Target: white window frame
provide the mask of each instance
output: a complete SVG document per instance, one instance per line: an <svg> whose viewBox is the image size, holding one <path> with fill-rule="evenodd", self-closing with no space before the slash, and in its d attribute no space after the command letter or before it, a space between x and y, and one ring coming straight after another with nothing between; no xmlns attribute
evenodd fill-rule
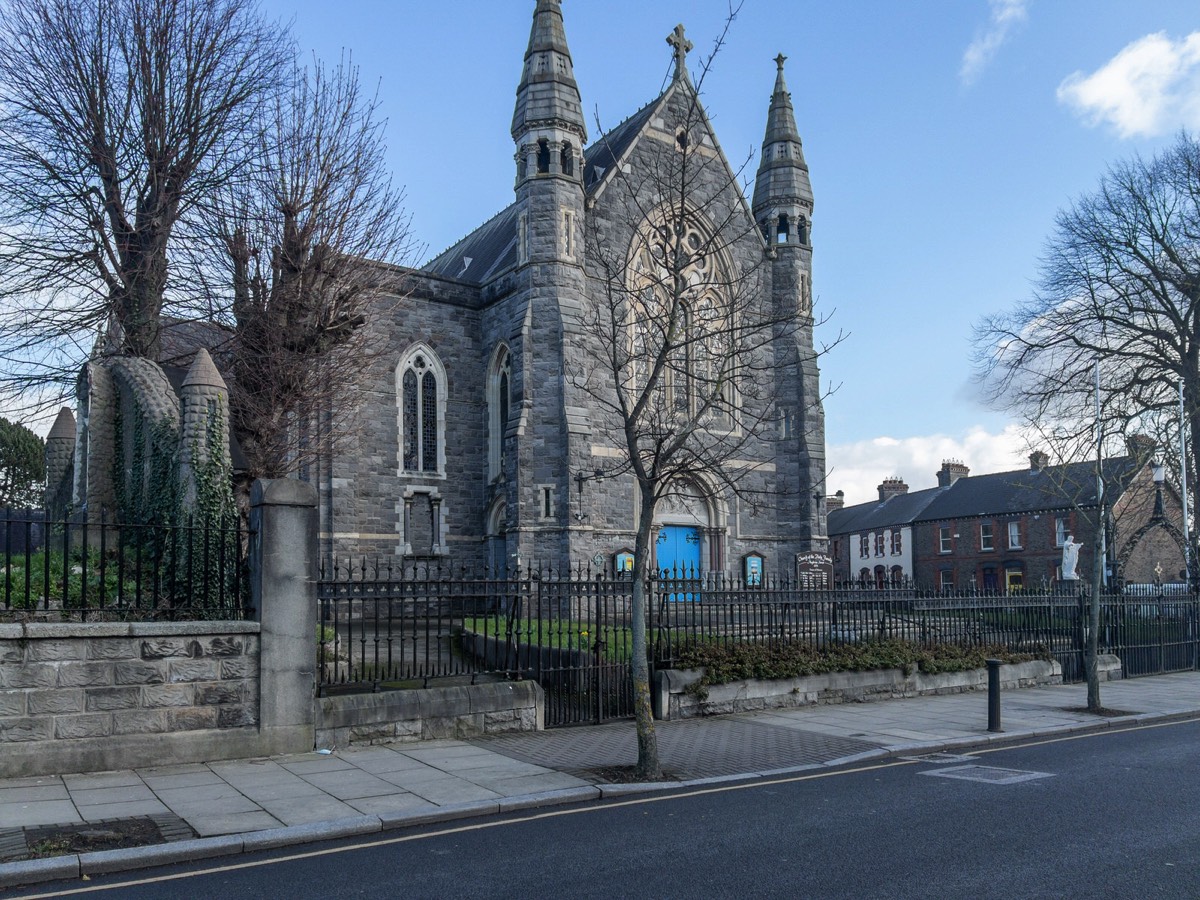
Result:
<svg viewBox="0 0 1200 900"><path fill-rule="evenodd" d="M948 554L953 552L952 534L952 530L950 526L939 526L939 553L944 554Z"/></svg>
<svg viewBox="0 0 1200 900"><path fill-rule="evenodd" d="M980 532L980 551L991 551L995 550L994 537L994 524L991 522L981 522L979 526Z"/></svg>
<svg viewBox="0 0 1200 900"><path fill-rule="evenodd" d="M1021 542L1020 521L1011 521L1007 523L1008 549L1022 549L1023 546Z"/></svg>
<svg viewBox="0 0 1200 900"><path fill-rule="evenodd" d="M1055 517L1055 546L1060 548L1065 544L1067 536L1069 532L1068 527L1068 521L1066 517Z"/></svg>

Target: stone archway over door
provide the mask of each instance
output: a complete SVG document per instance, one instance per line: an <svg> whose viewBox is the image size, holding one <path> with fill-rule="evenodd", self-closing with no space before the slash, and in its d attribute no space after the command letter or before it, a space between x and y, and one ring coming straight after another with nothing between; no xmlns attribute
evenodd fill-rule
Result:
<svg viewBox="0 0 1200 900"><path fill-rule="evenodd" d="M680 574L701 574L706 571L720 568L719 558L723 533L720 511L701 487L691 482L679 486L659 502L655 515L655 550L654 565L659 571L672 570Z"/></svg>

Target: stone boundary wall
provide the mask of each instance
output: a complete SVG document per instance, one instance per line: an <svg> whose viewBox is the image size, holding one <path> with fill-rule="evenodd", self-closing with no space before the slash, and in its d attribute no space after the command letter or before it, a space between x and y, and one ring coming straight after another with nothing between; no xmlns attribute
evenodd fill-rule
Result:
<svg viewBox="0 0 1200 900"><path fill-rule="evenodd" d="M544 696L541 687L534 681L519 681L320 697L317 701L316 746L323 749L344 748L351 745L445 739L463 739L489 734L522 731L541 731L544 726Z"/></svg>
<svg viewBox="0 0 1200 900"><path fill-rule="evenodd" d="M0 624L0 777L89 771L252 755L258 745L259 705L259 622L216 621L176 623L42 623Z"/></svg>
<svg viewBox="0 0 1200 900"><path fill-rule="evenodd" d="M703 698L687 691L688 687L699 682L705 669L665 670L657 673L653 695L656 717L675 720L692 717L814 705L896 699L926 695L987 691L987 669L953 673L926 674L898 669L832 673L769 681L749 680L706 686L707 696ZM1054 661L1036 661L1001 666L1001 685L1004 690L1062 683L1061 665ZM1102 678L1120 678L1120 663L1114 656L1100 659Z"/></svg>

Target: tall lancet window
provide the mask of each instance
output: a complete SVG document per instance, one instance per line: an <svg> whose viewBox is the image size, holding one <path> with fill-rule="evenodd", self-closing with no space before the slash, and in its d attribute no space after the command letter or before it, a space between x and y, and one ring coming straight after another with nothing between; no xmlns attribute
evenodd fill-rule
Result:
<svg viewBox="0 0 1200 900"><path fill-rule="evenodd" d="M511 357L507 347L502 344L496 349L489 368L487 384L489 453L488 460L488 476L489 482L502 477L504 469L504 437L510 418L512 398L511 389Z"/></svg>
<svg viewBox="0 0 1200 900"><path fill-rule="evenodd" d="M399 410L401 471L410 474L443 474L445 455L444 447L446 391L445 373L436 355L426 346L418 345L404 356L397 368Z"/></svg>

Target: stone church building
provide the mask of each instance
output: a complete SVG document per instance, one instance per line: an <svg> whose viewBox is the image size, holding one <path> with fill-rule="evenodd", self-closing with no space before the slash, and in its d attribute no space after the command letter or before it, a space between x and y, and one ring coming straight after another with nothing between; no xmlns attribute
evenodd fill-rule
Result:
<svg viewBox="0 0 1200 900"><path fill-rule="evenodd" d="M724 472L689 468L654 509L655 566L741 574L774 575L795 576L799 560L826 552L824 427L813 338L810 235L813 197L780 55L752 200L746 198L708 123L685 65L689 44L680 25L668 40L675 54L675 76L665 91L590 145L559 0L537 0L511 122L516 155L513 203L406 279L401 296L384 298L364 327L378 368L355 410L356 435L299 474L318 488L321 552L468 568L522 566L621 568L629 562L640 508L635 481L627 472L623 437L613 421L595 361L604 359L592 313L611 300L614 275L635 286L664 267L648 250L665 227L666 190L651 177L689 157L701 161L673 226L681 245L714 249L689 255L687 278L696 310L723 308L771 324L743 364L755 389L727 392L701 426L737 450L719 459ZM164 329L164 343L180 344L160 368L149 362L89 363L80 382L79 430L67 412L51 434L51 499L56 507L116 509L112 459L136 460L138 447L110 448L121 404L172 422L172 443L190 446L188 409L198 403L226 402L224 385L205 352L207 323L175 323ZM660 393L666 416L697 409L693 385L715 353L700 340ZM650 328L630 309L630 335ZM241 450L226 438L235 475ZM219 408L208 419L229 422Z"/></svg>
<svg viewBox="0 0 1200 900"><path fill-rule="evenodd" d="M650 222L646 198L629 196L639 171L654 170L663 154L677 153L677 121L699 105L684 62L689 45L679 27L670 39L676 56L676 75L666 91L589 146L583 100L575 79L559 0L537 0L512 120L516 175L514 202L415 273L385 321L371 322L373 344L390 348L375 391L365 397L357 446L312 473L320 491L322 550L468 565L619 565L632 545L638 507L634 480L628 476L604 477L623 457L611 431L599 426L590 398L573 377L599 349L581 323L592 304L603 303L606 282L591 251L594 234L623 256ZM768 502L745 503L708 472L696 471L656 510L656 564L737 573L746 555L761 556L766 573L794 575L798 554L825 551L824 431L812 334L810 229L813 198L780 56L752 202L748 204L701 110L693 139L712 164L704 201L697 204L688 225L707 235L721 227L730 264L755 271L756 302L793 312L797 325L763 352L782 363L763 370L778 420L769 437L749 441L728 464Z"/></svg>

